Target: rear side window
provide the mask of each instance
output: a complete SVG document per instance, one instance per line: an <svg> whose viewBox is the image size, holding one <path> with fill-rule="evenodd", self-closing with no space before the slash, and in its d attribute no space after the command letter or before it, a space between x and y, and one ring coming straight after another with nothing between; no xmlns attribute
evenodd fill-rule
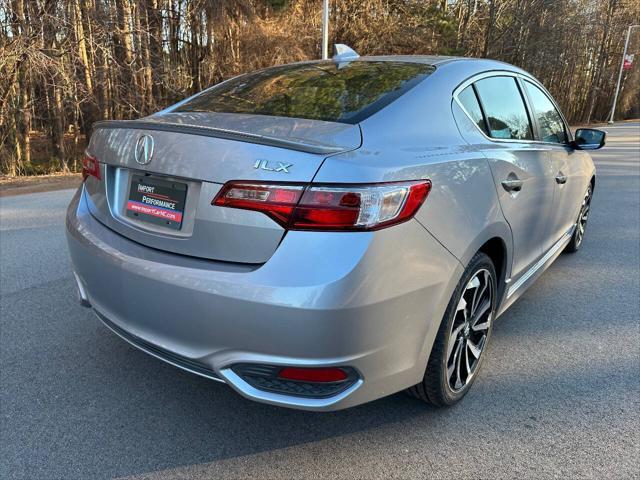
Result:
<svg viewBox="0 0 640 480"><path fill-rule="evenodd" d="M532 130L523 99L514 77L498 76L487 78L477 81L475 85L489 125L491 138L501 139L529 140L533 139Z"/></svg>
<svg viewBox="0 0 640 480"><path fill-rule="evenodd" d="M489 134L479 102L474 91L473 86L470 85L460 92L457 97L463 107L471 118L476 124L485 134Z"/></svg>
<svg viewBox="0 0 640 480"><path fill-rule="evenodd" d="M321 120L354 124L363 120L387 105L421 81L434 71L434 66L419 63L384 61L357 61L337 63L328 61L280 66L241 76L215 86L181 105L174 112L211 112L242 113Z"/></svg>
<svg viewBox="0 0 640 480"><path fill-rule="evenodd" d="M525 87L533 108L533 113L537 121L541 139L542 141L554 143L565 143L567 139L563 120L552 102L544 92L535 85L527 81L524 81Z"/></svg>

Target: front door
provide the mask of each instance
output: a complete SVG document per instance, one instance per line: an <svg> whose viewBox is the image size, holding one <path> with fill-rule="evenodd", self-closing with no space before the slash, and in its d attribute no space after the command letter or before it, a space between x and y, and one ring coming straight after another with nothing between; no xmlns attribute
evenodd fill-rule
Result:
<svg viewBox="0 0 640 480"><path fill-rule="evenodd" d="M554 197L553 206L549 220L548 232L544 241L543 247L546 252L567 233L575 223L589 180L589 172L585 165L585 153L571 148L568 143L568 130L555 104L543 89L528 80L523 80L524 89L527 95L533 116L537 126L539 140L549 158L554 188Z"/></svg>

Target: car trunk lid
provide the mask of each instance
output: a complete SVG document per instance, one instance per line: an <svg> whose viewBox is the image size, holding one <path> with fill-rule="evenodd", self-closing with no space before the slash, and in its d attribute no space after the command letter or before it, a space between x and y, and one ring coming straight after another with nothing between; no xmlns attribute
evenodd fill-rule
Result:
<svg viewBox="0 0 640 480"><path fill-rule="evenodd" d="M357 148L361 142L359 126L324 121L242 114L190 113L154 115L141 120L97 122L87 152L100 162L101 179L88 177L85 184L90 211L102 223L130 239L154 248L190 256L243 263L264 263L273 254L286 231L262 213L212 206L211 202L225 182L233 180L292 182L310 182L325 158L329 155ZM163 217L165 209L171 218Z"/></svg>

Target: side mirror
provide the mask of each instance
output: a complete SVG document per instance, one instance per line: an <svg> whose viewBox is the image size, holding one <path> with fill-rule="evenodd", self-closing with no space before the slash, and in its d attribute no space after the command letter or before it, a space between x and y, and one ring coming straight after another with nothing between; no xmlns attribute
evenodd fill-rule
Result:
<svg viewBox="0 0 640 480"><path fill-rule="evenodd" d="M576 129L575 138L572 143L573 148L581 150L594 150L602 148L605 144L606 136L606 132L596 129L584 128Z"/></svg>

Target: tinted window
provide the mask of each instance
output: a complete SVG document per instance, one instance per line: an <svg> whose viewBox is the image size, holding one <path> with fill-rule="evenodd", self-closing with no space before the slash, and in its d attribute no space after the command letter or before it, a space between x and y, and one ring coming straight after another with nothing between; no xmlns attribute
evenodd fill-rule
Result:
<svg viewBox="0 0 640 480"><path fill-rule="evenodd" d="M471 117L473 120L483 132L488 135L486 124L477 98L472 86L468 86L458 94L458 99L466 111Z"/></svg>
<svg viewBox="0 0 640 480"><path fill-rule="evenodd" d="M529 140L533 138L531 127L524 102L515 79L511 77L490 77L476 82L475 84L489 124L491 138Z"/></svg>
<svg viewBox="0 0 640 480"><path fill-rule="evenodd" d="M565 143L566 139L564 124L560 115L551 101L543 91L532 83L525 81L525 86L531 102L540 132L540 139L546 142Z"/></svg>
<svg viewBox="0 0 640 480"><path fill-rule="evenodd" d="M430 65L404 62L358 61L338 63L326 61L276 67L238 77L206 91L177 108L177 112L217 112L244 113L334 121L346 123L356 123L376 112L428 76L435 68Z"/></svg>

